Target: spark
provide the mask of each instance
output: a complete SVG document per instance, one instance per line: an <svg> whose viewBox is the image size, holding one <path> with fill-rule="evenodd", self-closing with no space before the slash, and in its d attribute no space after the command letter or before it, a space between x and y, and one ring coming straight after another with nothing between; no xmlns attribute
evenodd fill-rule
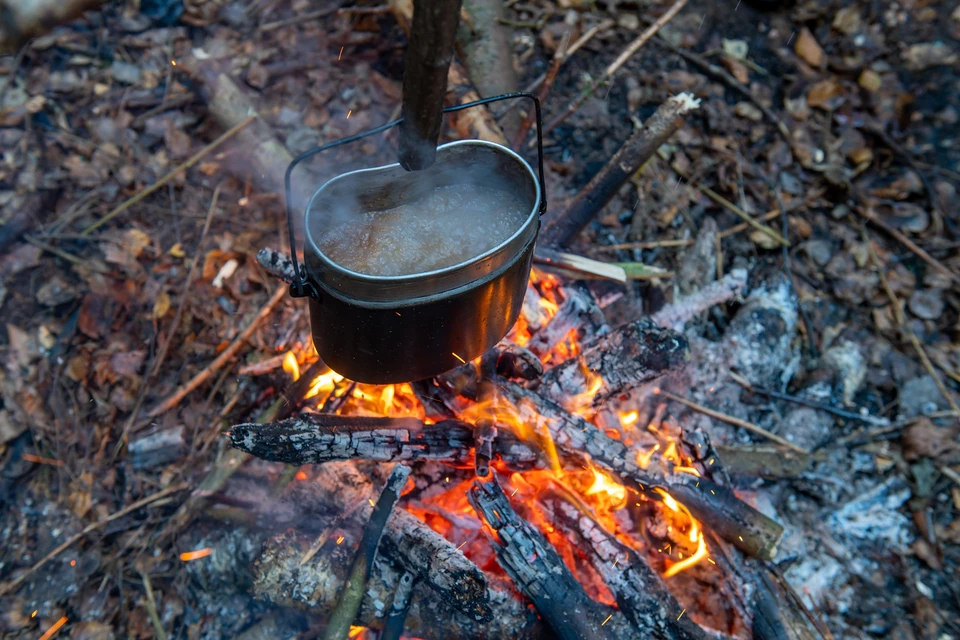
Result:
<svg viewBox="0 0 960 640"><path fill-rule="evenodd" d="M716 565L716 562L711 559L712 558L707 558L707 561L714 565Z"/></svg>
<svg viewBox="0 0 960 640"><path fill-rule="evenodd" d="M70 561L70 565L71 567L75 567L77 563L77 562L75 559Z"/></svg>
<svg viewBox="0 0 960 640"><path fill-rule="evenodd" d="M340 535L336 541L336 544L339 545L343 543L345 539L345 536L341 535Z"/></svg>
<svg viewBox="0 0 960 640"><path fill-rule="evenodd" d="M208 547L199 550L181 553L179 557L181 561L186 562L192 561L206 557L212 554L212 549Z"/></svg>
<svg viewBox="0 0 960 640"><path fill-rule="evenodd" d="M342 46L338 55L338 62L341 59L343 51L345 47L343 46Z"/></svg>
<svg viewBox="0 0 960 640"><path fill-rule="evenodd" d="M452 352L452 354L456 359L465 364L466 362L464 359L454 352Z"/></svg>
<svg viewBox="0 0 960 640"><path fill-rule="evenodd" d="M634 424L638 419L639 415L637 411L632 411L621 417L621 425L628 426Z"/></svg>
<svg viewBox="0 0 960 640"><path fill-rule="evenodd" d="M684 614L686 610L686 608L684 608L681 612L677 619L678 622L680 619Z"/></svg>
<svg viewBox="0 0 960 640"><path fill-rule="evenodd" d="M249 198L245 196L241 197L238 201L238 205L241 207L245 207L249 202Z"/></svg>
<svg viewBox="0 0 960 640"><path fill-rule="evenodd" d="M794 30L793 30L790 37L787 42L787 45L789 45L795 35L796 31Z"/></svg>
<svg viewBox="0 0 960 640"><path fill-rule="evenodd" d="M25 453L20 456L24 460L38 464L45 464L58 467L64 465L64 462L56 459L43 457L28 453Z"/></svg>
<svg viewBox="0 0 960 640"><path fill-rule="evenodd" d="M516 487L511 495L511 497L514 497L519 490L519 487Z"/></svg>
<svg viewBox="0 0 960 640"><path fill-rule="evenodd" d="M31 614L31 618L35 618L38 612L38 610L34 610Z"/></svg>
<svg viewBox="0 0 960 640"><path fill-rule="evenodd" d="M603 626L612 618L612 614L610 614L601 624L601 626Z"/></svg>
<svg viewBox="0 0 960 640"><path fill-rule="evenodd" d="M350 110L348 110L348 112L346 116L346 119L349 119L351 117L352 113L352 109Z"/></svg>
<svg viewBox="0 0 960 640"><path fill-rule="evenodd" d="M53 624L40 638L40 640L48 640L56 634L60 628L64 626L68 620L67 616L63 616Z"/></svg>
<svg viewBox="0 0 960 640"><path fill-rule="evenodd" d="M177 66L177 62L175 60L171 60L171 65L173 66Z"/></svg>
<svg viewBox="0 0 960 640"><path fill-rule="evenodd" d="M738 536L739 539L742 543L743 541L743 540L742 536Z"/></svg>
<svg viewBox="0 0 960 640"><path fill-rule="evenodd" d="M700 31L705 20L706 15L705 13L698 28L698 31Z"/></svg>
<svg viewBox="0 0 960 640"><path fill-rule="evenodd" d="M368 502L372 507L376 505L375 504L371 497L370 499L369 497Z"/></svg>
<svg viewBox="0 0 960 640"><path fill-rule="evenodd" d="M738 2L735 8L735 11L737 11L740 5L742 0L738 0Z"/></svg>
<svg viewBox="0 0 960 640"><path fill-rule="evenodd" d="M464 546L467 544L468 540L465 540L464 542L460 544L457 548L458 551Z"/></svg>
<svg viewBox="0 0 960 640"><path fill-rule="evenodd" d="M308 476L307 476L306 472L305 472L301 470L297 472L295 476L296 480L298 480L302 481L306 480Z"/></svg>

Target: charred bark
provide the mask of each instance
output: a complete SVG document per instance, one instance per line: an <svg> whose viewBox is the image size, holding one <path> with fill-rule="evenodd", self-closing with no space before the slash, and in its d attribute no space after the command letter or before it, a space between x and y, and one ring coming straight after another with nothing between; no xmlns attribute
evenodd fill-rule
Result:
<svg viewBox="0 0 960 640"><path fill-rule="evenodd" d="M579 342L588 341L609 331L605 316L588 291L573 287L566 287L562 290L564 298L553 318L534 333L527 347L532 353L541 358L545 356L568 336L572 330L576 330Z"/></svg>
<svg viewBox="0 0 960 640"><path fill-rule="evenodd" d="M499 563L510 576L519 590L532 601L538 612L561 640L585 640L635 637L638 630L632 628L619 612L615 612L590 599L553 547L537 530L521 519L513 509L496 480L484 483L476 482L467 495L475 510L497 533L496 539L490 539L496 550Z"/></svg>

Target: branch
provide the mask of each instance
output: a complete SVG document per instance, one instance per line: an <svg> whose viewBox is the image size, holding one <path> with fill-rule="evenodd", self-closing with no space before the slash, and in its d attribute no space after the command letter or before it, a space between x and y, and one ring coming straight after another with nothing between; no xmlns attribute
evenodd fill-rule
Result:
<svg viewBox="0 0 960 640"><path fill-rule="evenodd" d="M519 590L532 601L538 612L561 640L584 640L624 638L636 637L636 630L632 629L620 613L613 613L589 598L580 584L563 562L559 555L541 533L522 520L513 509L499 484L495 480L487 483L475 482L467 495L472 506L498 535L490 540L496 551L499 564L510 576Z"/></svg>

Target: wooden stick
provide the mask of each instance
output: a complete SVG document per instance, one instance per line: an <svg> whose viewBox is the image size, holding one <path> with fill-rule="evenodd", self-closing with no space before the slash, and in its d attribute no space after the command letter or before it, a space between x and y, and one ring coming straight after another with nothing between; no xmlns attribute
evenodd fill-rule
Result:
<svg viewBox="0 0 960 640"><path fill-rule="evenodd" d="M546 246L562 246L568 244L616 194L620 188L657 150L675 132L683 125L683 115L699 107L699 101L690 94L683 93L666 100L646 122L643 127L629 138L605 166L560 214L546 221L539 240ZM679 0L678 5L687 1Z"/></svg>
<svg viewBox="0 0 960 640"><path fill-rule="evenodd" d="M614 74L687 4L687 0L677 0L674 4L659 18L626 47L622 53L613 61L593 83L568 105L566 109L544 128L543 135L545 136L562 123L580 107L587 98L603 85L611 81Z"/></svg>
<svg viewBox="0 0 960 640"><path fill-rule="evenodd" d="M511 505L497 481L475 482L468 494L469 502L488 525L498 534L489 539L496 551L498 562L509 575L519 590L532 601L538 612L561 640L595 640L607 638L636 637L636 630L632 629L620 613L613 613L590 599L557 552L541 533L520 518Z"/></svg>
<svg viewBox="0 0 960 640"><path fill-rule="evenodd" d="M394 593L390 611L387 615L379 640L400 640L404 629L404 624L409 612L413 590L416 582L413 574L405 571L401 576L397 587Z"/></svg>
<svg viewBox="0 0 960 640"><path fill-rule="evenodd" d="M601 31L608 29L616 24L612 19L605 19L592 27L577 39L567 50L563 58L560 66L568 60L597 34ZM547 71L532 82L525 90L526 93L532 93L546 81L547 77Z"/></svg>
<svg viewBox="0 0 960 640"><path fill-rule="evenodd" d="M262 308L257 315L250 323L218 357L189 381L151 411L149 417L154 418L164 413L177 405L180 401L205 382L217 371L233 359L257 328L272 312L274 307L282 300L289 288L285 285L281 285Z"/></svg>
<svg viewBox="0 0 960 640"><path fill-rule="evenodd" d="M567 50L570 43L571 33L574 27L570 24L563 35L559 45L554 53L547 71L544 77L543 85L538 94L538 98L542 104L549 93L552 87L560 67L567 56ZM534 117L534 113L531 109L521 122L519 129L513 139L513 148L520 148L533 122Z"/></svg>
<svg viewBox="0 0 960 640"><path fill-rule="evenodd" d="M50 552L29 569L12 580L0 586L0 597L7 595L17 589L22 582L45 565L51 560L90 533L141 508L187 488L189 483L180 483L166 488L133 503L111 515L87 526L77 534L71 537Z"/></svg>
<svg viewBox="0 0 960 640"><path fill-rule="evenodd" d="M158 640L169 640L164 630L156 608L156 603L150 579L146 572L140 571L140 575L146 596L146 606L150 620L155 630L156 636Z"/></svg>
<svg viewBox="0 0 960 640"><path fill-rule="evenodd" d="M810 454L807 450L759 426L744 420L714 410L661 389L654 391L669 399L680 403L704 414L732 425L740 427L770 440L801 454Z"/></svg>
<svg viewBox="0 0 960 640"><path fill-rule="evenodd" d="M627 274L623 267L614 264L601 262L570 253L552 250L545 247L538 247L535 251L533 262L538 265L547 269L570 273L574 279L602 279L609 280L623 284L627 283Z"/></svg>
<svg viewBox="0 0 960 640"><path fill-rule="evenodd" d="M164 186L182 172L188 170L204 158L207 154L227 141L255 120L256 115L250 115L227 131L186 161L175 168L156 182L127 200L81 232L82 236L87 236L97 229L142 200Z"/></svg>
<svg viewBox="0 0 960 640"><path fill-rule="evenodd" d="M366 585L372 569L387 520L390 516L410 473L410 468L399 464L393 467L364 531L347 580L339 595L337 604L330 616L323 640L346 640L363 600Z"/></svg>
<svg viewBox="0 0 960 640"><path fill-rule="evenodd" d="M925 262L951 279L956 282L960 282L960 277L903 234L901 231L891 226L868 210L866 207L858 206L854 208L861 216L893 237L921 259Z"/></svg>

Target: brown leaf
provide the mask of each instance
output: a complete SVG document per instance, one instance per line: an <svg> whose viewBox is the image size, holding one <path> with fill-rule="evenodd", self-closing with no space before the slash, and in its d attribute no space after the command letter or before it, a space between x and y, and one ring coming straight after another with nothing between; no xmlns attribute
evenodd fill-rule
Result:
<svg viewBox="0 0 960 640"><path fill-rule="evenodd" d="M171 301L169 295L165 291L161 291L157 296L154 302L153 311L153 318L158 319L163 318L169 311L171 305Z"/></svg>
<svg viewBox="0 0 960 640"><path fill-rule="evenodd" d="M0 258L0 277L7 278L26 269L33 268L39 264L39 259L42 253L40 249L34 245L24 243Z"/></svg>
<svg viewBox="0 0 960 640"><path fill-rule="evenodd" d="M843 91L841 85L833 78L818 82L811 86L807 93L807 102L809 106L820 108L826 110L832 110L839 106L843 101L842 95Z"/></svg>
<svg viewBox="0 0 960 640"><path fill-rule="evenodd" d="M247 72L246 80L249 85L257 89L264 89L268 84L270 77L268 70L261 64L256 62L251 64Z"/></svg>
<svg viewBox="0 0 960 640"><path fill-rule="evenodd" d="M904 459L911 461L923 458L930 458L948 464L960 455L960 444L955 440L960 433L960 427L941 427L934 424L927 418L922 417L903 431L902 441L904 452Z"/></svg>
<svg viewBox="0 0 960 640"><path fill-rule="evenodd" d="M795 46L795 53L806 62L813 67L818 68L825 63L826 57L823 50L811 32L806 27L803 28L796 41Z"/></svg>
<svg viewBox="0 0 960 640"><path fill-rule="evenodd" d="M65 370L67 377L80 384L85 383L90 369L90 358L89 353L85 352L75 355L68 360Z"/></svg>
<svg viewBox="0 0 960 640"><path fill-rule="evenodd" d="M99 295L93 293L89 293L84 297L81 307L78 320L78 327L80 331L89 337L96 339L105 334L109 327L110 319L105 317L106 311L106 301Z"/></svg>
<svg viewBox="0 0 960 640"><path fill-rule="evenodd" d="M146 355L145 351L140 350L136 351L114 353L110 358L110 364L116 374L129 377L136 377Z"/></svg>
<svg viewBox="0 0 960 640"><path fill-rule="evenodd" d="M170 157L174 159L185 158L190 154L191 146L191 138L187 133L177 128L172 121L168 121L164 139L166 149Z"/></svg>
<svg viewBox="0 0 960 640"><path fill-rule="evenodd" d="M936 549L923 539L919 538L913 543L913 552L926 563L933 570L938 571L942 569L942 563Z"/></svg>

